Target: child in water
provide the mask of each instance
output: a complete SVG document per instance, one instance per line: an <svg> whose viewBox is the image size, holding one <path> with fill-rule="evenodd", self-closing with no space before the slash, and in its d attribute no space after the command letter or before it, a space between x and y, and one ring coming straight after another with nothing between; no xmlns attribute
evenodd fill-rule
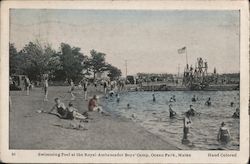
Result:
<svg viewBox="0 0 250 164"><path fill-rule="evenodd" d="M155 94L152 94L153 98L153 102L157 101L156 100Z"/></svg>
<svg viewBox="0 0 250 164"><path fill-rule="evenodd" d="M174 118L174 117L176 114L175 110L174 112L172 108L173 105L171 103L169 106L169 112L170 116L169 114L170 118Z"/></svg>
<svg viewBox="0 0 250 164"><path fill-rule="evenodd" d="M185 116L183 120L184 125L183 130L183 136L182 143L184 144L188 144L190 141L188 139L189 128L191 127L191 122L192 124L190 117L190 113L189 112L185 112Z"/></svg>
<svg viewBox="0 0 250 164"><path fill-rule="evenodd" d="M232 117L235 118L240 118L240 112L239 108L236 108L236 110L233 115Z"/></svg>
<svg viewBox="0 0 250 164"><path fill-rule="evenodd" d="M120 101L120 97L118 93L116 95L117 100L116 98L117 103L121 102Z"/></svg>
<svg viewBox="0 0 250 164"><path fill-rule="evenodd" d="M209 97L207 101L206 100L205 105L210 106L211 106L211 98Z"/></svg>
<svg viewBox="0 0 250 164"><path fill-rule="evenodd" d="M230 141L231 137L229 130L225 127L225 123L223 122L222 121L221 126L218 133L217 138L217 140L223 143L226 143Z"/></svg>

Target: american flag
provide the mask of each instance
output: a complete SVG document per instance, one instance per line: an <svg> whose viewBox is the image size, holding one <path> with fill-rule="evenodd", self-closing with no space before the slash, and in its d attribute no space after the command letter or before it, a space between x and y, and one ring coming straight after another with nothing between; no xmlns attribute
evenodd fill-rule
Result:
<svg viewBox="0 0 250 164"><path fill-rule="evenodd" d="M186 47L185 47L178 49L178 54L182 54L186 52Z"/></svg>

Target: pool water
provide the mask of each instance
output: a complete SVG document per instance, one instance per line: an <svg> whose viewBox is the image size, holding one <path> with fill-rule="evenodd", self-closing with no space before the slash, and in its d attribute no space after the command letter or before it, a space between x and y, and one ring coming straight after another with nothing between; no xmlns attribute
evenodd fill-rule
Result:
<svg viewBox="0 0 250 164"><path fill-rule="evenodd" d="M101 101L104 109L114 114L128 118L139 124L153 134L157 135L171 144L183 150L239 150L239 133L240 123L239 119L232 118L232 116L235 111L236 107L239 107L239 91L170 91L168 92L125 92L120 94L120 102L118 103L115 96L107 98L103 98ZM189 136L188 137L191 142L191 144L186 145L181 142L183 135L183 122L184 112L188 110L191 103L194 109L202 114L198 116L191 117L192 123ZM222 144L217 141L217 134L222 121L224 121L230 132L233 139L228 144ZM169 100L173 94L176 98L176 102L171 102L173 106L173 109L177 114L176 118L169 118ZM211 98L212 106L206 106L205 103L209 96ZM191 99L195 94L198 99L196 102L192 102ZM156 100L154 103L152 94L155 94ZM229 104L234 101L234 105L232 108ZM126 108L128 103L130 104L130 109Z"/></svg>

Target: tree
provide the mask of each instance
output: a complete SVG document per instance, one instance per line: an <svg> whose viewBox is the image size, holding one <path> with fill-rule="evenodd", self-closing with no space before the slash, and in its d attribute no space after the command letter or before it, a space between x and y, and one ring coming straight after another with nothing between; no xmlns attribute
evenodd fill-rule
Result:
<svg viewBox="0 0 250 164"><path fill-rule="evenodd" d="M107 64L105 62L105 58L106 54L104 53L98 52L94 50L92 50L90 51L91 57L89 61L89 64L90 68L93 73L93 77L95 80L96 73L101 73L107 70Z"/></svg>
<svg viewBox="0 0 250 164"><path fill-rule="evenodd" d="M61 43L61 50L60 54L61 58L63 73L64 77L67 79L78 80L81 78L82 78L82 72L84 68L84 63L86 56L83 55L80 51L81 49L77 47L70 48L72 47L70 45L65 43Z"/></svg>
<svg viewBox="0 0 250 164"><path fill-rule="evenodd" d="M21 58L22 62L23 63L19 65L20 70L22 70L22 73L28 75L28 77L32 80L41 80L41 75L47 72L47 67L50 57L52 53L53 52L51 47L50 46L44 47L38 42L37 43L29 42L29 44L25 45L25 46L19 53L19 57Z"/></svg>
<svg viewBox="0 0 250 164"><path fill-rule="evenodd" d="M18 65L19 67L20 61L19 56L16 48L14 44L12 43L10 43L9 46L9 59L10 75L15 74L17 73L17 75L20 71Z"/></svg>
<svg viewBox="0 0 250 164"><path fill-rule="evenodd" d="M108 75L112 81L113 80L114 80L120 77L122 73L121 70L116 67L109 64L107 68L108 72L109 71Z"/></svg>

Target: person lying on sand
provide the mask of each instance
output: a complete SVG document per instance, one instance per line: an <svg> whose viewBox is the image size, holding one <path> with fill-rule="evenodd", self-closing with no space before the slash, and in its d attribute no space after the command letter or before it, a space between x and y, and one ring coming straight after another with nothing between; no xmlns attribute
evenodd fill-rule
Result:
<svg viewBox="0 0 250 164"><path fill-rule="evenodd" d="M69 104L69 108L65 107L64 103L60 101L60 99L59 98L55 98L55 103L56 103L53 107L48 113L57 115L60 118L64 119L68 119L72 120L75 119L84 120L88 118L86 117L81 114L77 112L77 109L73 108L73 104L71 103ZM57 113L52 112L54 111L55 109Z"/></svg>

